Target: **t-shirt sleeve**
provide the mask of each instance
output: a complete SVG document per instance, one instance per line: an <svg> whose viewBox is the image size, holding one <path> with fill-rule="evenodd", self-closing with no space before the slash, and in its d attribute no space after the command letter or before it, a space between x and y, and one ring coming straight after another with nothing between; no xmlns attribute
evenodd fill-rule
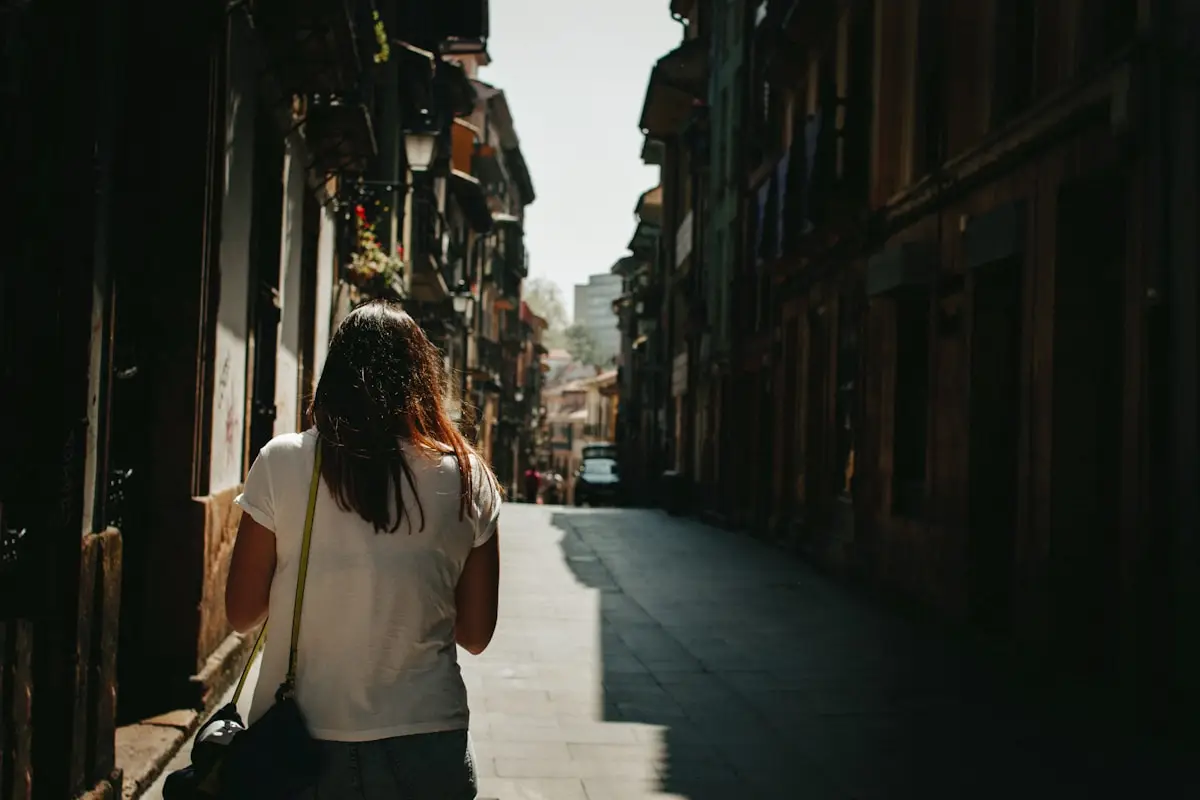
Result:
<svg viewBox="0 0 1200 800"><path fill-rule="evenodd" d="M276 528L275 521L275 508L269 458L265 447L257 456L248 473L242 493L237 496L234 502L253 518L259 524L274 532Z"/></svg>
<svg viewBox="0 0 1200 800"><path fill-rule="evenodd" d="M498 485L491 473L476 456L472 455L471 460L473 471L472 475L474 540L473 547L478 547L487 542L496 532L502 502Z"/></svg>

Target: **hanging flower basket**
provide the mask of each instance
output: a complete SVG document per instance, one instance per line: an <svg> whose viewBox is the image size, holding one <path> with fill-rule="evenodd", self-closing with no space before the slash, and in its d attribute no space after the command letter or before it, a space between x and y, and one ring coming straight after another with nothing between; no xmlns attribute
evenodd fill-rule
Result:
<svg viewBox="0 0 1200 800"><path fill-rule="evenodd" d="M404 292L403 282L404 266L401 249L395 254L389 254L381 245L375 233L374 225L368 221L364 207L360 205L355 208L357 239L356 246L346 270L346 280L363 293L372 296L402 296Z"/></svg>

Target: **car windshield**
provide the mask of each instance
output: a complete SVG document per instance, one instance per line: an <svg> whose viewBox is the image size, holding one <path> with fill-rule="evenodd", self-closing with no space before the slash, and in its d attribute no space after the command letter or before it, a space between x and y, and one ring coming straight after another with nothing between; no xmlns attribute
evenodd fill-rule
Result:
<svg viewBox="0 0 1200 800"><path fill-rule="evenodd" d="M595 445L585 446L582 452L582 456L585 461L593 459L607 459L612 460L615 456L615 445L609 444Z"/></svg>
<svg viewBox="0 0 1200 800"><path fill-rule="evenodd" d="M581 466L581 472L590 475L617 475L617 463L611 459L586 459Z"/></svg>

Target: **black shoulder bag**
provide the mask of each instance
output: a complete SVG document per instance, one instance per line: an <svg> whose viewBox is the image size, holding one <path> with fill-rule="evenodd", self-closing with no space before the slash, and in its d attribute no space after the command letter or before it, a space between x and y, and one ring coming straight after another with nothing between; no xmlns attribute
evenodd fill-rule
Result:
<svg viewBox="0 0 1200 800"><path fill-rule="evenodd" d="M287 675L276 693L276 702L254 725L247 727L238 713L237 705L251 667L265 640L266 624L261 630L230 702L219 710L197 732L193 746L191 765L168 776L163 789L164 800L207 800L214 797L223 800L284 800L315 784L319 770L319 749L309 731L294 697L298 641L314 514L320 480L321 448L318 442L311 480L297 579Z"/></svg>

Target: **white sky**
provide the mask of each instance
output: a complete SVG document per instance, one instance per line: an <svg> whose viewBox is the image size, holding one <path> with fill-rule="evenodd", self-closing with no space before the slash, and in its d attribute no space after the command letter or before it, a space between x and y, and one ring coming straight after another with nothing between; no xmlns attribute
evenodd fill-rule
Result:
<svg viewBox="0 0 1200 800"><path fill-rule="evenodd" d="M482 69L479 77L505 91L537 197L527 209L526 243L530 253L530 275L549 277L559 284L568 316L573 312L573 286L593 274L605 272L622 256L635 228L634 208L639 195L655 184L657 170L640 162L642 139L638 124L647 81L654 62L681 42L683 28L670 17L668 0L491 0L489 50L493 65Z"/></svg>

